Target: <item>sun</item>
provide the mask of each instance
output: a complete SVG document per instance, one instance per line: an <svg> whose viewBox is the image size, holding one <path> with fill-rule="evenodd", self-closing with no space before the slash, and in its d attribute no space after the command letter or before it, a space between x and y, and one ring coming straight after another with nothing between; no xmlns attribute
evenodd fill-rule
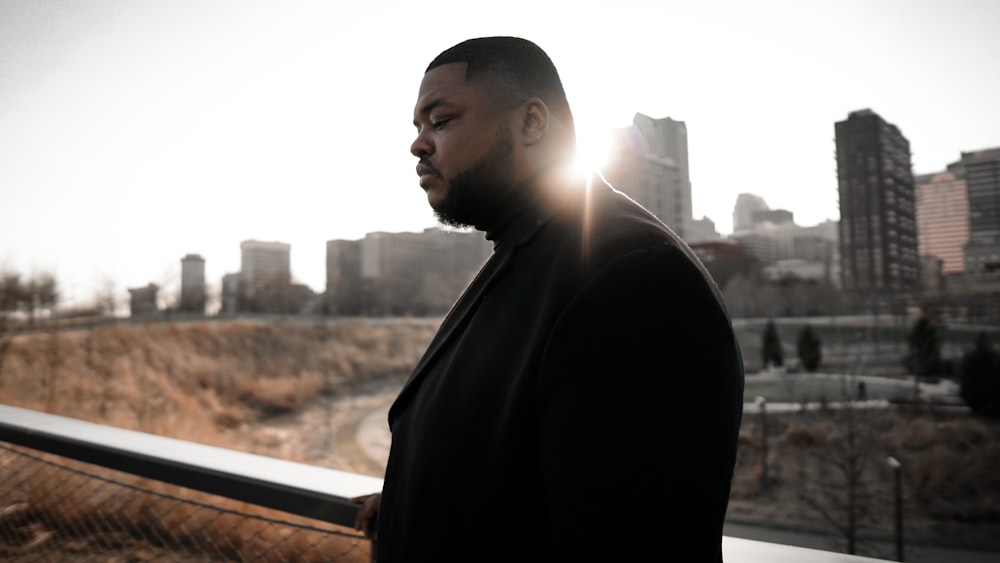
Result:
<svg viewBox="0 0 1000 563"><path fill-rule="evenodd" d="M603 169L607 162L611 146L611 138L610 131L592 130L577 130L577 150L570 169L575 178L588 178Z"/></svg>

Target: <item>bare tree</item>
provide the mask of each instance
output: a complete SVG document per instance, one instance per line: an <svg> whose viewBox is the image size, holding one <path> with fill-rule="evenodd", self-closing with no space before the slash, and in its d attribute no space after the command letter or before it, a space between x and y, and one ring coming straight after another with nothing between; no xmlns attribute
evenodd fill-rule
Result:
<svg viewBox="0 0 1000 563"><path fill-rule="evenodd" d="M24 305L30 319L30 323L33 327L37 318L41 313L47 311L51 314L58 300L58 293L54 277L50 274L41 274L31 278L26 282L23 293Z"/></svg>
<svg viewBox="0 0 1000 563"><path fill-rule="evenodd" d="M39 314L45 311L52 312L58 301L58 293L55 278L50 274L39 274L23 282L20 274L13 272L0 273L0 370L2 368L6 355L12 345L14 334L14 326L18 321L22 322L25 315L28 319L28 326L33 327Z"/></svg>
<svg viewBox="0 0 1000 563"><path fill-rule="evenodd" d="M873 514L870 508L874 495L867 473L879 450L878 442L871 429L871 425L864 420L863 411L853 408L850 402L844 402L844 407L835 411L826 411L834 423L825 425L826 432L824 439L815 445L811 454L815 461L812 468L800 467L799 497L802 502L819 514L844 538L847 553L854 554L858 553L859 542L858 531L865 516Z"/></svg>
<svg viewBox="0 0 1000 563"><path fill-rule="evenodd" d="M12 345L14 333L13 322L11 315L16 312L21 300L21 294L20 275L8 272L4 272L0 277L0 374L2 374L3 363L7 353Z"/></svg>

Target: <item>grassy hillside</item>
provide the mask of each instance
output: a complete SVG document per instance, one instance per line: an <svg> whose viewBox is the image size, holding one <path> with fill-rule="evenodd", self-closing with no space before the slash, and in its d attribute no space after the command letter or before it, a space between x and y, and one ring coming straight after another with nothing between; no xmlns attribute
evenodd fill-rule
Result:
<svg viewBox="0 0 1000 563"><path fill-rule="evenodd" d="M244 450L231 429L260 417L297 410L319 394L335 394L358 383L409 372L433 337L435 322L305 324L280 320L267 323L247 321L186 323L117 324L84 331L51 331L17 336L0 362L0 402L120 427Z"/></svg>

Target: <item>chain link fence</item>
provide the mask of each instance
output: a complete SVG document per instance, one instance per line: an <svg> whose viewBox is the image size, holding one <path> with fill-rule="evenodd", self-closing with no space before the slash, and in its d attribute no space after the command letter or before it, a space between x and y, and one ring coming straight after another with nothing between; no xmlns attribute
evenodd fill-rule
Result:
<svg viewBox="0 0 1000 563"><path fill-rule="evenodd" d="M0 441L0 561L65 562L95 561L103 562L148 561L207 562L226 561L273 562L371 562L371 543L352 529L305 518L44 453Z"/></svg>

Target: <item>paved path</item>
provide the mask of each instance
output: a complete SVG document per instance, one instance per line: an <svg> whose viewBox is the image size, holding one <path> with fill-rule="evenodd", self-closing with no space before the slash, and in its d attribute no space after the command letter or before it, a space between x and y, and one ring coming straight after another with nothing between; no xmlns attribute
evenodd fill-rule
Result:
<svg viewBox="0 0 1000 563"><path fill-rule="evenodd" d="M726 522L723 532L726 536L836 552L843 552L844 546L843 540L830 536ZM904 544L904 561L916 563L1000 563L1000 553L952 548L947 548ZM895 544L891 541L870 542L866 541L863 555L895 561Z"/></svg>
<svg viewBox="0 0 1000 563"><path fill-rule="evenodd" d="M374 462L378 464L384 469L388 459L391 435L388 429L387 420L388 411L392 401L391 396L384 405L371 411L360 423L358 427L357 440L363 452Z"/></svg>

